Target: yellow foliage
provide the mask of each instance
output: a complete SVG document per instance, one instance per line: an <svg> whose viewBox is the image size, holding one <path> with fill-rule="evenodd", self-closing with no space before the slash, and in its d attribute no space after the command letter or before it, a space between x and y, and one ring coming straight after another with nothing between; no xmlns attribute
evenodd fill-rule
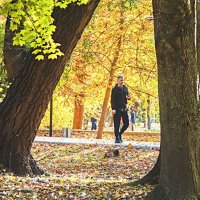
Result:
<svg viewBox="0 0 200 200"><path fill-rule="evenodd" d="M67 66L66 71L69 71L67 78L63 76L60 82L61 83L54 94L54 123L55 127L67 126L71 127L73 119L74 101L75 97L83 99L84 107L84 112L85 120L89 119L92 115L99 117L110 73L109 73L114 61L117 51L119 51L119 56L115 68L115 77L120 74L125 76L125 82L129 88L132 99L130 103L132 105L135 101L140 102L140 106L144 109L148 107L147 100L149 98L154 108L150 112L158 112L157 85L157 69L154 45L153 20L149 20L152 12L151 0L143 1L135 1L135 5L131 7L127 4L122 4L122 0L103 0L96 10L90 23L86 29L71 57L70 61ZM41 125L48 124L48 110ZM119 38L121 39L121 47L117 46Z"/></svg>

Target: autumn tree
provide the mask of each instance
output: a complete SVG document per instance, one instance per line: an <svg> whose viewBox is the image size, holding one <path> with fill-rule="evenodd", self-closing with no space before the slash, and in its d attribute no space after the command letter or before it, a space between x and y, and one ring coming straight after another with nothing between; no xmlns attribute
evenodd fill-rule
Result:
<svg viewBox="0 0 200 200"><path fill-rule="evenodd" d="M152 65L156 68L155 61L155 57L153 43L150 45L146 42L149 42L148 35L153 36L152 23L145 19L150 12L151 8L150 3L146 2L145 3L136 1L133 5L126 1L120 1L116 3L112 3L112 7L110 6L117 16L119 16L119 22L115 22L114 28L118 26L118 30L114 35L113 33L113 38L116 38L115 41L117 48L115 56L113 58L113 62L111 62L108 80L108 85L105 94L99 126L97 138L102 138L102 134L104 125L106 110L110 96L111 89L113 85L113 80L116 73L125 75L126 83L129 88L131 93L133 93L132 89L137 90L137 83L141 83L141 78L145 79L146 76L148 76L146 82L139 85L140 95L145 85L149 83L148 78L150 81L151 71ZM153 77L156 83L156 72ZM136 77L139 71L140 76ZM156 90L154 88L152 91ZM112 41L112 37L110 40ZM147 62L148 64L144 63ZM146 74L143 73L146 72Z"/></svg>
<svg viewBox="0 0 200 200"><path fill-rule="evenodd" d="M73 129L82 129L83 118L84 112L84 95L85 97L84 90L85 86L80 92L76 92L74 100L74 110L73 125ZM85 70L85 66L84 64L79 61L79 63L77 64L81 65L81 67L79 66L77 71L76 71L75 75L76 83L77 81L83 85L85 85L85 74L86 76Z"/></svg>
<svg viewBox="0 0 200 200"><path fill-rule="evenodd" d="M61 44L60 52L63 52L63 56L58 56L57 60L49 60L47 56L39 56L38 59L45 59L40 61L35 59L35 55L29 53L23 58L23 62L20 62L19 72L8 90L7 94L0 106L0 152L1 152L0 161L5 167L18 174L41 174L42 172L37 166L30 153L32 144L41 120L43 116L56 85L64 69L66 62L68 59L83 31L85 27L88 23L99 1L97 0L92 0L86 5L79 6L71 3L67 8L63 9L58 7L54 8L53 16L54 24L57 28L53 36L54 41ZM18 7L23 10L25 7Z"/></svg>
<svg viewBox="0 0 200 200"><path fill-rule="evenodd" d="M130 90L132 98L131 104L138 100L146 102L149 94L156 99L157 91L157 82L153 34L153 22L147 19L151 13L152 9L150 1L133 1L135 2L130 4L130 1L107 1L105 0L100 3L91 20L74 51L71 56L70 63L67 68L71 68L68 78L59 91L59 92L66 100L65 108L68 107L70 113L74 106L75 97L79 99L84 107L84 118L86 122L92 115L100 119L99 126L100 124L101 130L107 121L111 119L111 117L108 103L103 103L105 94L107 93L105 100L109 103L110 92L106 90L108 82L112 82L111 88L113 85L114 81L108 81L116 78L116 74L123 74L126 78L126 83ZM78 75L82 76L84 72L85 81L79 81ZM72 128L70 116L67 118L68 123ZM105 116L106 111L107 112L105 122L100 115ZM79 118L77 114L73 116L78 122ZM121 48L119 50L119 36L121 37L120 44ZM100 112L104 106L104 114L100 113ZM121 18L123 18L123 28L121 22ZM120 17L120 12L122 12L123 17ZM143 103L143 107L147 106L147 104ZM110 74L112 75L112 79L110 79ZM63 109L59 111L63 113ZM77 123L81 124L81 120ZM113 65L113 60L115 64ZM111 66L113 66L111 71Z"/></svg>
<svg viewBox="0 0 200 200"><path fill-rule="evenodd" d="M102 75L100 70L99 75L95 76L99 68L94 66L95 65L88 64L87 60L89 59L87 54L85 51L85 47L82 46L82 42L85 43L84 36L86 35L85 32L83 37L77 46L72 56L71 55L70 63L67 68L71 68L70 69L69 75L67 79L63 78L62 82L63 82L62 86L58 89L59 95L63 96L66 102L66 106L74 110L73 122L71 126L74 129L81 129L83 126L83 121L89 119L92 115L96 117L99 115L99 109L100 105L102 93L100 89L98 89L102 84L101 80Z"/></svg>
<svg viewBox="0 0 200 200"><path fill-rule="evenodd" d="M116 43L117 43L114 51L114 55L112 60L111 61L109 69L109 74L106 91L105 92L104 100L103 102L101 115L99 123L97 135L97 139L102 139L103 130L106 116L108 104L109 103L110 95L113 83L115 76L116 69L120 55L122 43L123 27L123 21L124 21L123 17L123 13L122 9L120 13L119 24L119 31ZM122 3L121 1L120 3Z"/></svg>

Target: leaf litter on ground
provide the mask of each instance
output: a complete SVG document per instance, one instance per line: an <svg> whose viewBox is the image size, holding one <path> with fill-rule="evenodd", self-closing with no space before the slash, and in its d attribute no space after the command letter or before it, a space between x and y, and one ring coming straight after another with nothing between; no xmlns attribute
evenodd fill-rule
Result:
<svg viewBox="0 0 200 200"><path fill-rule="evenodd" d="M41 168L45 170L46 174L41 176L28 177L22 177L14 176L10 173L5 173L2 169L0 180L0 198L3 199L79 199L128 199L143 199L146 194L152 190L152 186L122 187L123 184L137 180L146 174L153 166L157 158L159 152L155 150L150 150L132 149L121 147L100 146L94 145L78 145L70 144L66 145L34 143L32 150L33 155ZM106 158L104 153L118 149L119 151L119 157L114 157L116 156Z"/></svg>

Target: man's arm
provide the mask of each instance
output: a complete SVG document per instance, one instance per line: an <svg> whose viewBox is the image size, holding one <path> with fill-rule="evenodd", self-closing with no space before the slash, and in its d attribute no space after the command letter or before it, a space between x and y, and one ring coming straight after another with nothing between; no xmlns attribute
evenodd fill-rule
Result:
<svg viewBox="0 0 200 200"><path fill-rule="evenodd" d="M115 114L116 112L115 101L115 97L116 95L113 87L111 94L111 103L112 113Z"/></svg>
<svg viewBox="0 0 200 200"><path fill-rule="evenodd" d="M126 96L127 100L130 100L131 98L127 87L126 86L127 91L127 95Z"/></svg>

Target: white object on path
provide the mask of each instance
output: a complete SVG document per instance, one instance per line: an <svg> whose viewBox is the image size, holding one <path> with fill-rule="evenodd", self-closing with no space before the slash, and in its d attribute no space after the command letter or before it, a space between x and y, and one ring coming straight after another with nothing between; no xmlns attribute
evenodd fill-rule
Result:
<svg viewBox="0 0 200 200"><path fill-rule="evenodd" d="M133 148L144 149L152 149L159 150L160 148L160 143L158 142L146 142L128 141L124 141L123 143L115 144L114 141L108 140L90 139L69 138L57 137L46 137L36 136L34 142L48 143L65 144L85 144L89 145L92 144L97 145L114 146L119 146L126 147L129 145L127 144L132 144Z"/></svg>

